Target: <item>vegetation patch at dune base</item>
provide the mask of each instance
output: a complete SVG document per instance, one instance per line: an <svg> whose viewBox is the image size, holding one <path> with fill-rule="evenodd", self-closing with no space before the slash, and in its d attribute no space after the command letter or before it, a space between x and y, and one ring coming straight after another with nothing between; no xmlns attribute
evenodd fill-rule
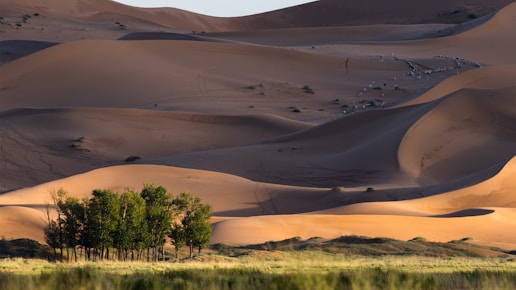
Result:
<svg viewBox="0 0 516 290"><path fill-rule="evenodd" d="M106 262L100 263L88 262L73 264L54 264L38 260L10 259L1 261L0 289L198 289L393 289L514 289L516 285L516 264L511 259L491 258L458 258L448 259L410 256L404 257L389 256L380 258L362 257L350 257L307 252L309 253L293 253L284 257L280 260L246 257L227 259L206 256L184 263L154 263ZM311 259L305 255L314 255Z"/></svg>

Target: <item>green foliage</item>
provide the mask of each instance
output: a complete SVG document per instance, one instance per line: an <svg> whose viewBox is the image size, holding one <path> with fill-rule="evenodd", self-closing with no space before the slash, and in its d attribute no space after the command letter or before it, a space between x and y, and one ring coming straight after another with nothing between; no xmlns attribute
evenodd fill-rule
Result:
<svg viewBox="0 0 516 290"><path fill-rule="evenodd" d="M114 237L119 219L118 210L120 206L119 200L116 194L109 190L93 190L93 197L90 201L89 206L88 219L88 223L91 234L93 244L91 245L95 248L100 250L97 254L100 259L109 258L109 248L112 248L114 244Z"/></svg>
<svg viewBox="0 0 516 290"><path fill-rule="evenodd" d="M158 254L156 251L157 248L163 248L166 241L166 238L170 232L173 217L172 208L172 196L164 187L160 186L157 187L151 184L145 184L141 194L142 198L145 200L146 206L146 219L148 228L147 229L149 233L149 241L150 247L154 249L153 256L153 260L158 260Z"/></svg>
<svg viewBox="0 0 516 290"><path fill-rule="evenodd" d="M189 246L190 258L193 258L193 250L195 246L198 250L199 255L203 247L205 248L210 239L211 231L211 227L209 220L212 214L212 209L210 205L201 203L200 198L194 196L190 193L181 193L173 202L175 210L176 211L181 222L179 223L174 223L173 232L171 236L172 244L185 245Z"/></svg>
<svg viewBox="0 0 516 290"><path fill-rule="evenodd" d="M51 220L48 225L44 228L45 241L49 247L50 246L54 251L54 255L56 259L57 255L56 249L60 247L59 236L59 229L57 221Z"/></svg>
<svg viewBox="0 0 516 290"><path fill-rule="evenodd" d="M145 184L140 193L127 190L120 195L107 189L98 189L93 191L91 198L80 201L76 198L68 197L64 188L52 193L52 198L57 215L57 219L52 221L48 208L47 213L48 223L45 229L45 241L54 250L54 254L57 260L59 251L60 260L64 257L64 250L69 261L72 256L77 262L78 257L77 248L84 249L86 258L94 260L114 259L123 260L138 260L146 258L153 261L165 258L164 246L169 235L176 250L176 257L183 246L188 245L191 253L193 247L197 247L199 252L206 246L210 239L211 231L209 220L211 216L211 206L202 203L200 199L188 193L182 194L175 198L163 187Z"/></svg>
<svg viewBox="0 0 516 290"><path fill-rule="evenodd" d="M182 223L174 222L172 226L171 232L169 236L172 245L174 246L175 250L175 254L176 260L179 260L179 252L186 244L186 235L185 230Z"/></svg>
<svg viewBox="0 0 516 290"><path fill-rule="evenodd" d="M129 250L131 250L131 258L134 259L134 255L133 250L143 250L148 243L149 239L149 234L147 229L146 214L146 206L145 201L141 195L132 191L126 191L120 195L120 202L119 215L120 219L116 231L115 245L118 251L118 260L128 260Z"/></svg>
<svg viewBox="0 0 516 290"><path fill-rule="evenodd" d="M57 204L58 210L62 216L62 226L64 239L63 240L68 247L72 248L74 257L77 262L77 257L76 248L79 244L82 239L81 237L81 233L84 227L85 215L86 214L84 206L77 198L71 197L66 197L67 192L64 192Z"/></svg>

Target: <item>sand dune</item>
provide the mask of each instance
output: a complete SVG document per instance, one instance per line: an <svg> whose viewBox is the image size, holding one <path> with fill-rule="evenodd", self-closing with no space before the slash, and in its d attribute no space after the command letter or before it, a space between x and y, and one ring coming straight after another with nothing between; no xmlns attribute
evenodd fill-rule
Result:
<svg viewBox="0 0 516 290"><path fill-rule="evenodd" d="M389 237L406 240L419 236L439 242L471 237L474 242L515 249L516 235L508 229L515 227L516 119L515 2L506 0L394 1L367 0L352 4L334 0L325 0L253 16L233 18L209 17L171 8L141 9L103 0L51 0L37 3L33 0L7 1L0 2L0 165L0 236L11 238L27 237L42 241L49 193L62 187L78 198L88 197L95 188L139 190L144 183L162 184L174 193L192 191L214 207L212 243L248 244L295 237L334 237L348 234ZM124 161L131 156L137 161Z"/></svg>
<svg viewBox="0 0 516 290"><path fill-rule="evenodd" d="M495 243L503 242L508 248L516 246L516 234L507 229L514 227L514 220L516 216L514 209L494 209L495 213L486 215L456 218L437 218L384 215L298 215L266 216L232 219L215 224L212 242L217 243L246 244L261 243L271 240L282 240L288 237L299 237L306 239L316 236L321 237L333 237L345 235L379 236L407 240L420 236L435 241L446 242L469 237L480 243L490 242ZM236 237L230 234L238 231Z"/></svg>
<svg viewBox="0 0 516 290"><path fill-rule="evenodd" d="M2 144L0 159L4 164L6 180L1 183L6 189L15 188L29 184L34 185L42 182L75 174L103 166L123 163L128 156L139 156L144 162L161 163L160 158L183 152L191 152L237 146L257 142L305 128L310 125L270 115L262 115L230 116L167 112L152 110L118 109L18 109L0 113L0 128ZM234 136L231 138L217 138L220 136Z"/></svg>
<svg viewBox="0 0 516 290"><path fill-rule="evenodd" d="M434 178L442 180L447 180L461 176L471 174L512 157L516 153L513 146L516 141L516 105L514 96L516 89L512 88L493 90L464 89L450 95L411 127L401 142L398 155L401 169L424 178Z"/></svg>
<svg viewBox="0 0 516 290"><path fill-rule="evenodd" d="M3 109L22 107L116 106L117 107L143 107L156 105L174 108L193 102L198 104L199 110L208 106L221 112L232 112L236 109L250 113L249 105L270 105L270 96L263 97L258 90L246 89L251 85L269 82L284 84L287 96L278 102L287 105L295 105L294 101L306 95L301 88L306 84L321 88L320 92L326 95L321 101L321 96L316 95L311 98L312 106L324 100L329 103L332 96L339 95L339 90L342 86L339 82L345 72L343 60L272 48L216 43L180 41L133 41L129 42L111 41L82 41L59 45L0 67L0 73L4 76L1 81ZM234 98L241 108L235 106L230 110L224 109L222 100ZM242 100L240 96L245 92L252 96L247 100ZM47 85L57 81L59 85Z"/></svg>
<svg viewBox="0 0 516 290"><path fill-rule="evenodd" d="M263 215L280 213L295 213L318 210L328 208L339 202L342 197L342 193L322 189L293 187L261 183L225 174L196 170L153 165L126 165L100 169L47 183L10 192L0 195L0 213L7 216L14 211L19 211L26 221L26 225L18 232L12 232L13 237L22 237L22 230L27 230L28 236L42 240L42 230L45 224L46 205L51 203L50 194L61 188L66 189L70 195L82 198L90 196L92 190L99 188L105 188L120 192L127 189L140 190L143 184L148 183L165 186L174 194L185 192L191 192L197 195L207 202L213 205L215 217L224 217ZM0 219L1 228L12 228L20 219ZM296 200L295 205L290 201Z"/></svg>
<svg viewBox="0 0 516 290"><path fill-rule="evenodd" d="M512 2L511 0L500 0L485 2L473 0L435 1L430 3L421 0L415 1L399 0L387 3L377 0L362 1L360 6L333 0L325 0L271 12L244 17L230 18L211 17L171 8L158 8L146 9L127 6L113 1L101 0L90 1L80 0L69 1L55 0L40 2L32 0L14 1L10 0L0 3L0 9L4 20L0 30L0 39L8 39L52 41L65 41L85 39L117 39L130 32L140 32L144 31L181 33L202 32L239 31L300 27L312 27L386 24L463 23L495 11ZM35 16L25 20L23 15Z"/></svg>
<svg viewBox="0 0 516 290"><path fill-rule="evenodd" d="M446 37L440 37L433 39L403 42L396 41L392 42L371 42L325 45L314 49L303 47L299 48L313 53L344 57L352 57L378 55L394 55L405 58L419 58L432 56L458 57L471 60L479 63L483 65L503 65L516 63L516 60L513 52L516 45L513 34L515 24L514 17L516 13L516 5L513 2L502 9L486 22L462 33ZM457 70L461 72L464 70Z"/></svg>
<svg viewBox="0 0 516 290"><path fill-rule="evenodd" d="M411 79L399 80L400 91L396 89L393 77L400 77L407 72L407 64L402 61L380 61L376 59L347 59L323 56L276 48L239 44L187 41L157 41L79 41L58 45L1 66L0 74L6 76L0 80L2 109L25 107L43 108L66 107L130 107L188 111L216 114L227 113L236 114L271 113L288 118L319 122L340 116L342 112L341 105L381 98L386 103L395 103L408 96L435 84L451 73L435 74L418 83ZM379 90L360 91L371 86L371 81L376 81ZM303 110L302 114L292 114L293 107ZM315 92L309 95L303 89L305 85ZM447 60L436 60L437 63L452 64Z"/></svg>
<svg viewBox="0 0 516 290"><path fill-rule="evenodd" d="M492 89L500 89L512 86L516 81L516 76L513 72L516 71L516 65L509 64L511 65L502 65L486 67L465 72L452 77L440 83L430 90L414 99L404 102L402 106L405 106L433 101L465 88L472 89L483 89L487 90Z"/></svg>
<svg viewBox="0 0 516 290"><path fill-rule="evenodd" d="M374 214L377 215L397 215L431 217L457 217L483 215L492 213L492 210L480 209L483 208L516 208L516 196L512 193L516 187L516 182L512 177L516 169L516 157L513 157L496 175L483 181L470 186L464 186L457 190L443 191L439 194L425 197L415 196L408 200L384 202L366 202L343 206L315 212L313 214L356 215Z"/></svg>

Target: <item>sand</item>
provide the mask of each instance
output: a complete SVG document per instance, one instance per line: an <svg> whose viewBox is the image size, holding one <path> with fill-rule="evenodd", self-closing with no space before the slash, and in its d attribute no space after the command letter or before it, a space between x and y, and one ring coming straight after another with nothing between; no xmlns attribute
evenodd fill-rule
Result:
<svg viewBox="0 0 516 290"><path fill-rule="evenodd" d="M192 192L214 207L212 243L251 244L297 237L334 238L343 235L359 235L407 240L419 236L440 243L467 237L475 243L515 250L516 236L510 229L516 226L516 89L515 26L516 4L511 1L390 1L368 0L352 7L340 1L324 0L264 14L234 18L215 18L170 8L141 9L105 0L44 1L25 0L0 2L0 190L0 237L42 240L52 192L62 188L78 198L89 198L93 189L138 190L147 182L165 186L174 194ZM139 156L137 161L125 161L129 156Z"/></svg>

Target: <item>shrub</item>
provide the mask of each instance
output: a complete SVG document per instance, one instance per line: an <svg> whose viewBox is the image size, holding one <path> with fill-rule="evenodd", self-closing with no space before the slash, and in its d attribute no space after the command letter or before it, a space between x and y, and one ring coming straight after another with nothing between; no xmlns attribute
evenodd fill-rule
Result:
<svg viewBox="0 0 516 290"><path fill-rule="evenodd" d="M304 92L304 93L313 94L315 93L313 89L310 86L306 85L302 88Z"/></svg>
<svg viewBox="0 0 516 290"><path fill-rule="evenodd" d="M419 241L423 242L426 241L426 238L419 236L417 237L416 237L410 240L411 241Z"/></svg>
<svg viewBox="0 0 516 290"><path fill-rule="evenodd" d="M126 158L125 161L128 162L133 162L141 159L141 157L137 156L130 156Z"/></svg>
<svg viewBox="0 0 516 290"><path fill-rule="evenodd" d="M341 192L343 189L343 187L338 185L336 187L335 185L332 189L332 191L337 192Z"/></svg>

